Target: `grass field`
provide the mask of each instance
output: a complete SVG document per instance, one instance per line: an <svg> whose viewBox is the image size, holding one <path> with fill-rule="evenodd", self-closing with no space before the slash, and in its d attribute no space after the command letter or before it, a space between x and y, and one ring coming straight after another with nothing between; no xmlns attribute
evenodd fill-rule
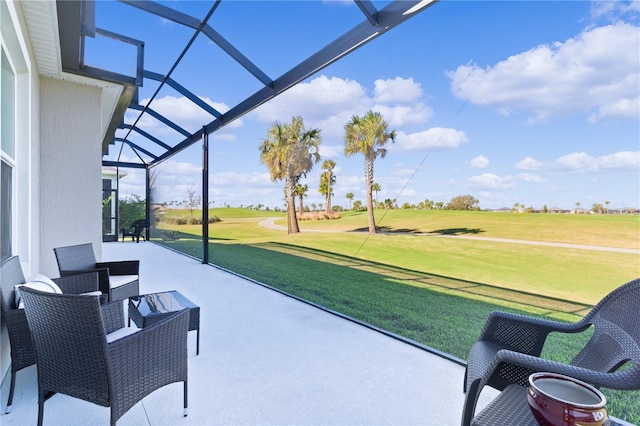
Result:
<svg viewBox="0 0 640 426"><path fill-rule="evenodd" d="M366 214L349 212L337 221L300 222L303 233L292 235L258 225L266 215L280 217L275 223L286 224L283 214L228 208L211 210L222 222L209 225L211 262L289 293L465 359L487 316L493 309L506 310L572 321L581 316L604 295L621 284L640 276L640 254L623 253L438 237L438 235L465 235L637 249L640 238L640 216L587 216L403 210L375 211L384 233L370 236L358 230L366 229ZM633 393L609 393L612 414L640 424L639 392ZM588 336L553 336L546 347L544 356L563 361L570 360ZM163 243L197 257L201 254L200 227L195 225L176 226L181 238ZM340 230L345 232L309 232L312 230Z"/></svg>

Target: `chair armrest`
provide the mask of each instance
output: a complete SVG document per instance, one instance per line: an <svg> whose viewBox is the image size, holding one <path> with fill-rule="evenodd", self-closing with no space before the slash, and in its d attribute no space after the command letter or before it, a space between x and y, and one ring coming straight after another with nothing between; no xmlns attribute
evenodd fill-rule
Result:
<svg viewBox="0 0 640 426"><path fill-rule="evenodd" d="M546 359L506 350L501 350L496 355L495 361L481 382L483 384L487 382L491 376L497 373L507 364L519 367L530 372L526 374L525 382L528 386L528 376L535 372L551 372L565 375L573 377L591 384L597 387L604 387L612 389L631 390L636 388L625 388L625 383L630 383L631 381L624 378L637 374L640 369L636 366L629 369L613 372L602 372Z"/></svg>
<svg viewBox="0 0 640 426"><path fill-rule="evenodd" d="M129 260L125 261L98 262L96 265L97 268L108 268L110 275L139 275L139 260Z"/></svg>
<svg viewBox="0 0 640 426"><path fill-rule="evenodd" d="M128 407L133 405L139 400L153 391L167 384L182 381L186 382L188 373L187 342L189 311L183 310L128 336L123 337L108 344L107 350L112 368L113 380L114 398L121 399L118 403Z"/></svg>
<svg viewBox="0 0 640 426"><path fill-rule="evenodd" d="M6 323L12 344L14 339L26 339L31 340L31 338L27 320L25 310L15 308L3 312L4 320ZM17 348L20 345L16 345Z"/></svg>
<svg viewBox="0 0 640 426"><path fill-rule="evenodd" d="M61 277L74 276L72 275L84 274L88 272L97 272L99 277L99 281L98 288L103 294L109 295L110 293L109 276L110 272L108 268L101 267L92 268L79 270L60 270Z"/></svg>
<svg viewBox="0 0 640 426"><path fill-rule="evenodd" d="M60 288L64 294L78 294L96 291L99 289L99 274L96 272L77 273L79 274L68 275L58 278L54 278L53 280Z"/></svg>
<svg viewBox="0 0 640 426"><path fill-rule="evenodd" d="M125 326L124 309L123 301L121 300L107 303L101 305L101 310L105 334L111 333Z"/></svg>
<svg viewBox="0 0 640 426"><path fill-rule="evenodd" d="M494 311L489 316L482 331L480 340L486 341L504 348L523 353L533 355L540 355L547 337L551 332L576 333L586 330L590 325L584 322L568 323L556 321L499 311Z"/></svg>

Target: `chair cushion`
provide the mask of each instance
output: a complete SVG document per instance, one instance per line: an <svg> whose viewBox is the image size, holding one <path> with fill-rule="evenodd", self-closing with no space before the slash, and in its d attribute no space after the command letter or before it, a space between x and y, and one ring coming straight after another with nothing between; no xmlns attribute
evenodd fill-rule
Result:
<svg viewBox="0 0 640 426"><path fill-rule="evenodd" d="M25 286L39 291L51 293L62 294L62 291L58 285L49 278L43 275L39 274L26 281L26 283L17 285L15 287L15 299L14 304L20 309L24 309L24 304L20 292L20 287Z"/></svg>
<svg viewBox="0 0 640 426"><path fill-rule="evenodd" d="M114 341L139 331L141 329L139 329L135 327L124 327L106 335L107 341L107 343L110 343Z"/></svg>
<svg viewBox="0 0 640 426"><path fill-rule="evenodd" d="M109 284L110 288L116 288L121 286L135 281L139 279L137 275L110 275L109 278Z"/></svg>

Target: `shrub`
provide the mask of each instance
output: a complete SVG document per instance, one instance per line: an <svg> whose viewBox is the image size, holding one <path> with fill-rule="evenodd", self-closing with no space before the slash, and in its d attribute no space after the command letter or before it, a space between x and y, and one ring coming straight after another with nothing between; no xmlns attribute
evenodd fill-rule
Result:
<svg viewBox="0 0 640 426"><path fill-rule="evenodd" d="M333 212L327 213L323 211L321 212L306 212L302 214L298 214L298 219L302 221L319 220L334 220L340 218L340 212Z"/></svg>

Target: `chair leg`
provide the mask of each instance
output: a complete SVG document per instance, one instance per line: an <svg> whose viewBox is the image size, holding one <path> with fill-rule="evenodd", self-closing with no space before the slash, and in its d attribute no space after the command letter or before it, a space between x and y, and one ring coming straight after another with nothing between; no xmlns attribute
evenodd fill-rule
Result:
<svg viewBox="0 0 640 426"><path fill-rule="evenodd" d="M479 388L480 380L475 380L469 387L466 394L463 409L462 421L461 422L462 426L469 426L474 416L480 389Z"/></svg>
<svg viewBox="0 0 640 426"><path fill-rule="evenodd" d="M43 422L44 407L45 397L45 392L43 391L39 391L38 394L38 417L37 424L38 426L42 426Z"/></svg>
<svg viewBox="0 0 640 426"><path fill-rule="evenodd" d="M16 378L16 372L12 371L11 373L10 386L9 395L5 412L5 414L9 414L11 411L12 402L14 394Z"/></svg>
<svg viewBox="0 0 640 426"><path fill-rule="evenodd" d="M186 417L187 417L188 413L188 395L187 384L187 380L185 380L184 383L184 407L183 416Z"/></svg>

